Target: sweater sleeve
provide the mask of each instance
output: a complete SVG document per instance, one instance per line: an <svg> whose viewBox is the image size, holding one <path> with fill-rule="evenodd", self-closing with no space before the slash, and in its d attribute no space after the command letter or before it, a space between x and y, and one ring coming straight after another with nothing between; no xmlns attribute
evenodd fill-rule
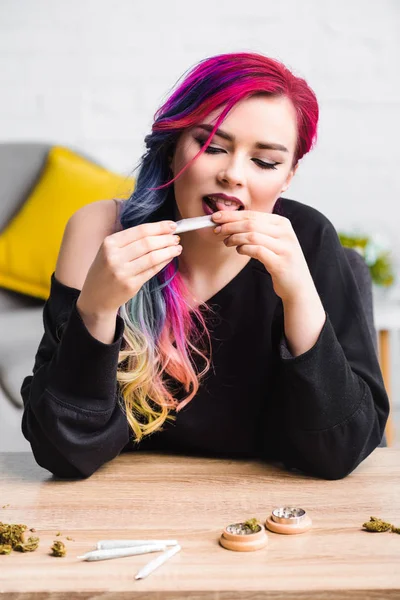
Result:
<svg viewBox="0 0 400 600"><path fill-rule="evenodd" d="M44 332L35 359L32 375L25 377L21 389L24 406L22 421L22 432L31 445L37 463L58 477L77 478L88 477L102 465L117 456L129 442L129 427L119 401L116 373L124 326L123 320L117 315L114 343L105 344L94 338L86 328L76 308L76 302L80 291L57 282L53 273L51 283L51 292L43 311Z"/></svg>
<svg viewBox="0 0 400 600"><path fill-rule="evenodd" d="M317 341L311 349L300 356L292 357L283 338L280 348L280 381L279 392L284 400L284 410L286 429L284 456L286 464L318 477L329 479L343 478L356 468L381 442L389 412L389 404L375 350L362 304L359 290L350 266L333 225L326 219L312 253L305 254L312 276L326 313L326 319Z"/></svg>

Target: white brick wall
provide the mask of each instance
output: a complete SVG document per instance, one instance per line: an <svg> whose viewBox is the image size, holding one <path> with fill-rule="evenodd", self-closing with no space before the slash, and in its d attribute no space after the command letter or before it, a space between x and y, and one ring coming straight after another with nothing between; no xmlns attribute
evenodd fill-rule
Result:
<svg viewBox="0 0 400 600"><path fill-rule="evenodd" d="M143 152L143 137L149 130L154 112L182 73L202 58L218 53L245 50L262 52L282 60L313 87L320 101L321 115L318 146L303 162L288 195L318 208L328 216L338 228L357 228L385 233L393 244L400 272L400 238L398 234L400 194L399 171L400 109L400 0L382 0L370 3L363 0L254 0L250 2L235 0L203 0L199 3L186 0L142 2L130 0L0 0L0 140L45 140L72 145L92 155L114 170L128 174Z"/></svg>
<svg viewBox="0 0 400 600"><path fill-rule="evenodd" d="M367 3L361 0L291 0L276 2L257 0L251 2L205 0L199 4L182 1L140 3L133 0L15 0L1 0L0 5L0 140L44 139L74 145L93 155L115 170L128 173L143 151L143 137L149 130L155 110L182 73L201 58L224 51L245 50L259 51L281 59L297 73L305 77L318 94L321 110L319 142L314 152L305 159L292 185L291 195L321 209L340 227L377 228L390 235L400 257L396 219L400 184L395 175L398 167L400 130L400 79L398 75L400 50L400 2L396 0Z"/></svg>

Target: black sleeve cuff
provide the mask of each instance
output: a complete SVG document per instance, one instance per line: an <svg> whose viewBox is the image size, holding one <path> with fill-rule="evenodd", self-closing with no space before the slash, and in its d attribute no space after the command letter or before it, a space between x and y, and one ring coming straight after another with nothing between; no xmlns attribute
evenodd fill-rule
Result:
<svg viewBox="0 0 400 600"><path fill-rule="evenodd" d="M287 348L281 342L280 351L284 388L284 394L288 419L295 429L312 431L328 429L342 423L347 419L358 409L366 394L366 384L357 374L353 372L333 329L329 316L327 315L325 323L314 346L306 352L296 357L292 356Z"/></svg>
<svg viewBox="0 0 400 600"><path fill-rule="evenodd" d="M308 359L312 358L314 353L318 352L318 349L322 342L321 341L326 335L326 330L328 326L328 315L325 313L326 316L325 321L317 340L313 346L307 351L297 356L293 356L288 347L288 343L284 334L282 336L280 344L280 355L281 359L284 363L291 362L301 362Z"/></svg>
<svg viewBox="0 0 400 600"><path fill-rule="evenodd" d="M48 387L49 392L58 399L71 405L91 410L104 411L114 407L116 399L117 385L116 375L118 363L118 357L121 346L124 328L124 323L121 317L117 315L114 342L110 344L106 344L93 337L87 329L77 309L75 300L67 322L64 328L58 350L53 359L50 371Z"/></svg>

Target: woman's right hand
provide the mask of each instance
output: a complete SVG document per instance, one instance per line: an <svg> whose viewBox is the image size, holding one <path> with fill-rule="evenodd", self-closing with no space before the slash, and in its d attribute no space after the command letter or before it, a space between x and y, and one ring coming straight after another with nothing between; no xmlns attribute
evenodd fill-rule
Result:
<svg viewBox="0 0 400 600"><path fill-rule="evenodd" d="M114 233L105 238L93 262L90 267L77 302L77 307L82 315L99 318L115 317L119 308L137 294L140 289L144 284L167 265L172 259L180 254L182 250L179 236L172 234L177 225L171 221L162 221L143 224Z"/></svg>

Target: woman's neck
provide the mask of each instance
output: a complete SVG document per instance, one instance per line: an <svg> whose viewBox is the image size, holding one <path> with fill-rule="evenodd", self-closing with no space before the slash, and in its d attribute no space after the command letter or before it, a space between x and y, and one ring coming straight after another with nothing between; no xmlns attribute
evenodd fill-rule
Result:
<svg viewBox="0 0 400 600"><path fill-rule="evenodd" d="M196 304L206 301L231 281L244 267L249 262L250 257L238 254L235 247L226 247L221 236L215 235L212 229L202 229L181 234L181 243L183 250L178 260L179 265L178 269L185 283L193 295Z"/></svg>

